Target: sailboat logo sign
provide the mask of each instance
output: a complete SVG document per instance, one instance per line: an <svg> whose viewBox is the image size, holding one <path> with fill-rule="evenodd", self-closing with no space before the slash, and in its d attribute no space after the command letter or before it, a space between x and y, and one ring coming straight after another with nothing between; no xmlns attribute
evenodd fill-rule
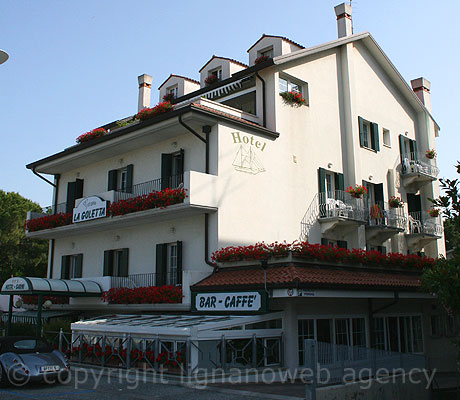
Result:
<svg viewBox="0 0 460 400"><path fill-rule="evenodd" d="M234 144L239 144L239 148L232 164L236 170L241 172L250 173L254 175L261 172L265 172L265 169L260 161L257 157L254 148L262 153L266 146L266 143L263 143L258 140L255 140L253 136L250 137L246 136L241 136L239 132L233 132L232 135Z"/></svg>

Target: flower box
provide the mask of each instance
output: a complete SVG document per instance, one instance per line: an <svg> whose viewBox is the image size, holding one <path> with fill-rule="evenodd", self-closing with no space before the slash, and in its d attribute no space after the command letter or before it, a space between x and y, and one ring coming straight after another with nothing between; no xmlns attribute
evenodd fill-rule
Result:
<svg viewBox="0 0 460 400"><path fill-rule="evenodd" d="M34 232L42 230L47 229L68 225L72 223L72 213L60 213L58 214L48 215L38 218L26 221L25 226L28 232Z"/></svg>
<svg viewBox="0 0 460 400"><path fill-rule="evenodd" d="M174 93L166 93L163 97L163 101L166 102L170 102L174 100L175 98L175 97Z"/></svg>
<svg viewBox="0 0 460 400"><path fill-rule="evenodd" d="M136 114L135 118L140 120L142 121L150 119L155 117L158 115L163 114L169 112L173 110L173 108L172 104L168 101L165 101L161 103L152 108L145 108L140 111Z"/></svg>
<svg viewBox="0 0 460 400"><path fill-rule="evenodd" d="M306 101L304 97L303 97L301 93L291 91L288 91L280 93L280 95L283 99L286 104L297 106L306 105Z"/></svg>
<svg viewBox="0 0 460 400"><path fill-rule="evenodd" d="M360 185L357 185L357 186L353 188L351 186L346 189L346 193L350 194L351 197L360 199L365 194L367 194L367 190L364 186Z"/></svg>
<svg viewBox="0 0 460 400"><path fill-rule="evenodd" d="M429 149L431 150L427 150L425 154L428 159L434 159L436 156L436 151L433 149Z"/></svg>
<svg viewBox="0 0 460 400"><path fill-rule="evenodd" d="M104 136L108 132L103 128L97 128L83 134L76 138L76 142L80 144L89 141L98 137Z"/></svg>
<svg viewBox="0 0 460 400"><path fill-rule="evenodd" d="M401 198L393 196L392 196L389 201L389 206L393 208L400 208L404 207L404 203Z"/></svg>
<svg viewBox="0 0 460 400"><path fill-rule="evenodd" d="M208 86L213 84L219 81L218 75L212 74L205 79L205 84Z"/></svg>
<svg viewBox="0 0 460 400"><path fill-rule="evenodd" d="M255 64L259 64L264 62L268 60L270 58L267 56L261 56L257 58L256 58L254 62Z"/></svg>
<svg viewBox="0 0 460 400"><path fill-rule="evenodd" d="M435 208L432 208L427 211L428 212L430 216L434 218L439 216L440 214L440 210Z"/></svg>
<svg viewBox="0 0 460 400"><path fill-rule="evenodd" d="M134 288L113 288L103 293L102 298L105 301L110 304L177 304L182 302L182 288L177 286L167 285L162 286L154 286Z"/></svg>

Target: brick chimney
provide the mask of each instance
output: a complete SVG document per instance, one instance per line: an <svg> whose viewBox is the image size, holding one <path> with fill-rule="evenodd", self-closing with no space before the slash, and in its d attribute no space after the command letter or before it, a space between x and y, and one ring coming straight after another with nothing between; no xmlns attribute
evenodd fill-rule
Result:
<svg viewBox="0 0 460 400"><path fill-rule="evenodd" d="M413 90L417 96L425 106L430 112L432 111L430 90L431 84L428 80L422 77L410 81Z"/></svg>
<svg viewBox="0 0 460 400"><path fill-rule="evenodd" d="M149 108L150 106L151 92L152 76L145 74L142 75L138 77L139 88L138 111L140 111L145 108Z"/></svg>
<svg viewBox="0 0 460 400"><path fill-rule="evenodd" d="M346 3L342 3L334 8L337 19L338 38L346 37L353 34L352 27L352 9L351 5Z"/></svg>

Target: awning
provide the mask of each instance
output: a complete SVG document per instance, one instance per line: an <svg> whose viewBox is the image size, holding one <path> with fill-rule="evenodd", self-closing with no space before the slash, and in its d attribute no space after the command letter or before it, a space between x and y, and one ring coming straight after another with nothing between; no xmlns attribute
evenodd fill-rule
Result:
<svg viewBox="0 0 460 400"><path fill-rule="evenodd" d="M37 324L37 311L33 310L26 310L28 311L16 312L12 312L12 323L20 323ZM74 313L72 312L64 312L60 311L46 310L47 311L42 311L41 318L42 323L45 323L54 318L58 318L71 315ZM7 323L8 319L8 314L4 313L2 316L2 321Z"/></svg>
<svg viewBox="0 0 460 400"><path fill-rule="evenodd" d="M0 294L7 295L42 295L55 296L78 297L100 297L103 291L99 284L93 281L87 280L75 280L53 279L30 277L14 277L5 281L1 289Z"/></svg>

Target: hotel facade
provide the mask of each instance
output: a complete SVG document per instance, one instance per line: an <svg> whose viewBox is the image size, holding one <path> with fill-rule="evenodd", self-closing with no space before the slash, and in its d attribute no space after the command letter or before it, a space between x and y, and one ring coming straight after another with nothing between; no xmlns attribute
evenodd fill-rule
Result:
<svg viewBox="0 0 460 400"><path fill-rule="evenodd" d="M449 340L447 317L431 295L420 292L420 270L393 265L388 267L306 259L294 251L264 260L252 259L230 262L212 258L214 252L229 246L247 246L259 243L308 242L325 248L358 249L389 256L390 252L432 258L445 254L441 217L431 216L429 199L439 196L437 159L431 157L440 129L431 112L430 82L424 78L412 79L410 87L369 32L352 33L351 6L344 4L336 7L338 39L308 48L282 36L263 35L248 50L248 65L232 59L215 55L199 70L199 80L172 74L159 86L159 100L170 99L174 109L145 120L125 118L103 126L107 133L27 165L36 174L54 175L54 199L48 215L30 214L28 222L70 213L73 219L64 225L26 231L29 238L50 239L48 279L95 281L103 291L121 287L170 286L182 288L182 302L171 304L111 304L97 299L71 298L70 304L59 307L78 311L89 320L72 324L73 333L127 333L145 338L159 334L157 321L139 328L138 318L199 318L186 326L199 337L218 338L224 333L239 332L242 336L261 335L266 349L276 345L277 362L292 369L304 363L304 339L339 345L371 347L394 352L426 355L432 367L452 369L456 360L445 355ZM185 191L187 197L176 204L109 214L115 204L168 190ZM152 76L139 76L139 111L150 107ZM161 334L172 342L182 342L174 332L181 326L176 320ZM367 193L353 197L348 189L364 185ZM200 366L202 349L191 358ZM111 314L103 323L99 316Z"/></svg>

